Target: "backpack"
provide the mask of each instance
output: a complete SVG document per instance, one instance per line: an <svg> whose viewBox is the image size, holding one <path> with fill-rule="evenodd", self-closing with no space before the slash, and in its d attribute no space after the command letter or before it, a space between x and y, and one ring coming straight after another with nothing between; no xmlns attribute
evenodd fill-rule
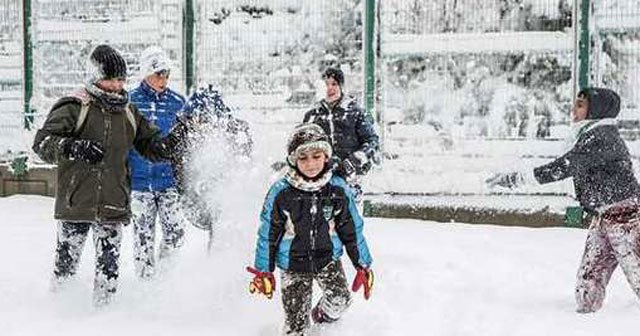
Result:
<svg viewBox="0 0 640 336"><path fill-rule="evenodd" d="M79 102L81 106L80 112L73 133L77 135L83 126L86 120L92 98L85 89L81 89L72 93L67 97ZM137 130L137 126L134 114L131 108L131 103L127 103L125 107L125 115L131 125L133 129L134 137Z"/></svg>

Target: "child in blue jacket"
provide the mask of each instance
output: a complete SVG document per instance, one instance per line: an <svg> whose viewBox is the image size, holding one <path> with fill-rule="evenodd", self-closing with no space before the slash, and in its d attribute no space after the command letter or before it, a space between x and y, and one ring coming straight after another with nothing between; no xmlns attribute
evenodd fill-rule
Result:
<svg viewBox="0 0 640 336"><path fill-rule="evenodd" d="M357 210L353 192L342 177L334 176L328 163L332 155L332 149L327 136L319 125L308 123L296 127L288 143L288 158L289 169L284 177L272 185L268 193L261 213L254 267L247 267L254 276L250 289L271 297L276 283L273 273L277 265L281 269L282 299L285 312L284 335L304 335L310 327L310 314L315 323L327 323L337 321L349 306L352 301L340 258L345 247L348 255L357 272L352 288L354 292L364 285L365 298L369 298L373 283L373 273L370 268L372 261L363 232L363 221ZM322 288L322 297L312 310L312 290L313 280Z"/></svg>
<svg viewBox="0 0 640 336"><path fill-rule="evenodd" d="M136 150L131 150L128 158L131 175L131 192L132 218L134 230L134 262L136 275L143 279L150 279L155 275L157 266L155 249L156 221L161 226L162 236L157 257L161 260L172 257L183 244L185 232L185 225L182 214L172 166L168 161L152 162L144 158ZM150 122L161 130L163 135L167 135L176 122L176 117L185 104L185 99L178 93L168 87L171 68L171 61L161 47L151 46L143 51L140 58L140 70L143 78L138 86L130 92L131 101Z"/></svg>

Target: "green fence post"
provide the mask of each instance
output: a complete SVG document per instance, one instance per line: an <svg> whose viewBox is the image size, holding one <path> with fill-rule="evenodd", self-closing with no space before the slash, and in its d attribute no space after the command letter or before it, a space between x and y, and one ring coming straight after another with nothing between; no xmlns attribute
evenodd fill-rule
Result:
<svg viewBox="0 0 640 336"><path fill-rule="evenodd" d="M375 19L376 21L375 12L376 3L375 0L366 0L365 31L364 41L365 43L364 49L365 55L365 106L366 110L372 117L377 118L376 114L374 113L375 105L375 60L374 39Z"/></svg>
<svg viewBox="0 0 640 336"><path fill-rule="evenodd" d="M31 10L31 0L23 0L23 6L22 10L23 14L23 65L24 101L23 99L24 107L24 118L23 120L25 129L30 130L33 123L33 112L30 104L33 93L33 53L31 18L32 11Z"/></svg>
<svg viewBox="0 0 640 336"><path fill-rule="evenodd" d="M577 49L578 55L578 90L589 86L590 72L590 48L591 44L590 27L591 4L591 0L581 0L578 4L577 17L577 21L578 51Z"/></svg>
<svg viewBox="0 0 640 336"><path fill-rule="evenodd" d="M194 87L195 80L194 55L195 38L194 40L195 29L194 0L185 0L185 6L183 12L183 63L184 67L185 89L187 96L190 95Z"/></svg>
<svg viewBox="0 0 640 336"><path fill-rule="evenodd" d="M578 206L570 206L566 208L564 221L564 225L568 227L583 228L583 219L584 213L582 207Z"/></svg>

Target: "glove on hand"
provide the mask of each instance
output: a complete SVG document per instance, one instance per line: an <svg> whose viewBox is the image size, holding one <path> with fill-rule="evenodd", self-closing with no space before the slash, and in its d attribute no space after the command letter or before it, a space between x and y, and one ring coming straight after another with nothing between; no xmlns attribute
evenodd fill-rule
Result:
<svg viewBox="0 0 640 336"><path fill-rule="evenodd" d="M490 187L499 186L512 189L516 188L524 184L524 179L523 175L519 172L512 172L508 173L497 173L485 180L485 183Z"/></svg>
<svg viewBox="0 0 640 336"><path fill-rule="evenodd" d="M273 294L276 284L275 278L272 272L262 272L252 267L248 266L247 271L255 275L250 283L249 292L253 294L257 291L262 294L263 294L269 299L273 298Z"/></svg>
<svg viewBox="0 0 640 336"><path fill-rule="evenodd" d="M95 164L101 161L104 156L104 150L101 144L97 141L81 139L81 140L68 139L63 141L61 146L63 154L70 160L76 161L80 161L91 164Z"/></svg>
<svg viewBox="0 0 640 336"><path fill-rule="evenodd" d="M361 151L356 151L349 155L348 157L340 161L338 158L337 164L335 168L336 172L343 177L348 180L356 175L361 175L367 172L371 165L365 153Z"/></svg>
<svg viewBox="0 0 640 336"><path fill-rule="evenodd" d="M368 268L358 268L357 273L352 285L352 291L357 292L360 288L364 286L364 297L367 301L370 298L372 289L374 282L374 275L372 271Z"/></svg>

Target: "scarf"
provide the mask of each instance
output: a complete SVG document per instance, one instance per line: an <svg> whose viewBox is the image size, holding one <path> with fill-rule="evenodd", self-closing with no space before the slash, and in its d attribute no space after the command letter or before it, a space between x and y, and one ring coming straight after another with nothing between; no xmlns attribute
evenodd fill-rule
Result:
<svg viewBox="0 0 640 336"><path fill-rule="evenodd" d="M327 169L323 172L319 176L312 180L304 176L295 168L289 167L284 177L292 186L298 189L309 192L316 191L320 189L329 182L332 176L332 169Z"/></svg>
<svg viewBox="0 0 640 336"><path fill-rule="evenodd" d="M616 120L613 118L605 118L603 119L588 119L577 122L571 125L571 132L569 136L566 140L567 151L574 147L581 137L588 132L596 128L601 126L612 125L616 125Z"/></svg>
<svg viewBox="0 0 640 336"><path fill-rule="evenodd" d="M91 96L108 110L118 110L123 108L128 104L129 99L127 91L123 90L119 92L108 92L100 88L94 83L88 83L85 87L87 91Z"/></svg>

